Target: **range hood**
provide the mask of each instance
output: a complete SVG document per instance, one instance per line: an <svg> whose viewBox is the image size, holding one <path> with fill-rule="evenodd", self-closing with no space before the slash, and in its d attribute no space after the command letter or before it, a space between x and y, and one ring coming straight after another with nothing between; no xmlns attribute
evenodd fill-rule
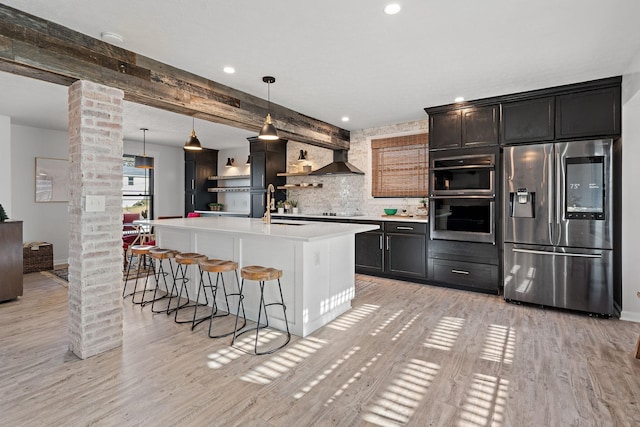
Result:
<svg viewBox="0 0 640 427"><path fill-rule="evenodd" d="M355 174L364 175L364 172L348 162L348 150L334 150L333 155L333 162L311 173L310 175L319 175L342 174Z"/></svg>

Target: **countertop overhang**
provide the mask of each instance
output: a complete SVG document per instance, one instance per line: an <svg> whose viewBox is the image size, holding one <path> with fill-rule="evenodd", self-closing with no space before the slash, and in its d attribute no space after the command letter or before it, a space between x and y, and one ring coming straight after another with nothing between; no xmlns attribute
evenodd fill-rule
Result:
<svg viewBox="0 0 640 427"><path fill-rule="evenodd" d="M282 214L276 213L272 213L272 217L283 218L299 218L320 219L329 220L333 222L338 222L342 219L350 221L373 221L377 222L384 221L403 221L424 223L428 223L428 217L403 216L401 215L384 215L378 216L364 215L344 216L346 215L336 216L317 214L290 214L286 213Z"/></svg>
<svg viewBox="0 0 640 427"><path fill-rule="evenodd" d="M303 221L288 219L274 219L271 224L265 223L260 219L216 216L213 217L179 218L148 221L152 226L217 232L238 235L259 236L283 239L305 241L312 241L376 230L379 226L372 224L365 224L330 222Z"/></svg>

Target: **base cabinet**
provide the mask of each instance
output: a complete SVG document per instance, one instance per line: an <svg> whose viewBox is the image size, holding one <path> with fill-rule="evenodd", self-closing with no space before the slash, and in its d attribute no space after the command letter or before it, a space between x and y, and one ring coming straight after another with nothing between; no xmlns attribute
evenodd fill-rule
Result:
<svg viewBox="0 0 640 427"><path fill-rule="evenodd" d="M426 224L420 223L408 223L386 222L385 227L386 251L387 255L386 272L392 275L406 277L426 278L427 267L426 258L427 229Z"/></svg>
<svg viewBox="0 0 640 427"><path fill-rule="evenodd" d="M23 225L22 221L6 221L0 223L0 301L11 300L23 295L23 233L22 229Z"/></svg>
<svg viewBox="0 0 640 427"><path fill-rule="evenodd" d="M449 286L475 290L495 294L500 293L500 259L498 246L493 244L443 240L431 240L429 244L429 259L428 263L430 274L429 278L435 282L441 283Z"/></svg>
<svg viewBox="0 0 640 427"><path fill-rule="evenodd" d="M384 231L370 231L356 234L355 241L355 246L356 250L355 261L356 271L363 273L380 273L384 272Z"/></svg>

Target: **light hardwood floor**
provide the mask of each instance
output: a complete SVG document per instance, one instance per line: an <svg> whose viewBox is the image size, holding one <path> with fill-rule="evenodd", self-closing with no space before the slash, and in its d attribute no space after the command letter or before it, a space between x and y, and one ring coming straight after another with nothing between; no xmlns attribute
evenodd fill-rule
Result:
<svg viewBox="0 0 640 427"><path fill-rule="evenodd" d="M305 339L296 338L280 352L269 356L252 356L229 346L230 339L208 339L204 323L192 333L186 325L177 325L164 314L152 314L149 307L132 306L128 299L124 303L124 346L84 361L67 351L67 311L66 288L52 279L38 273L25 275L25 295L17 301L0 304L0 426L328 426L636 426L640 425L640 361L632 358L640 324L505 303L498 297L357 275L357 291L352 310Z"/></svg>

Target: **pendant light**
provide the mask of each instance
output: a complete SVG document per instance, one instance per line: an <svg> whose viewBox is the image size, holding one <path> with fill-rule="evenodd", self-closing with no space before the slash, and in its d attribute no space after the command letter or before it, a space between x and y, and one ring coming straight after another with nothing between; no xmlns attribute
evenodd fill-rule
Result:
<svg viewBox="0 0 640 427"><path fill-rule="evenodd" d="M270 114L270 84L275 82L275 78L271 76L265 76L261 79L268 85L268 113L265 120L264 124L259 134L258 138L262 140L271 140L271 141L279 139L276 129L272 122Z"/></svg>
<svg viewBox="0 0 640 427"><path fill-rule="evenodd" d="M229 167L235 166L235 159L233 158L228 158L227 161L226 165L224 166Z"/></svg>
<svg viewBox="0 0 640 427"><path fill-rule="evenodd" d="M195 119L196 118L192 117L193 122L191 135L188 141L183 148L186 150L197 151L203 150L201 144L196 135L195 130Z"/></svg>
<svg viewBox="0 0 640 427"><path fill-rule="evenodd" d="M301 149L300 152L298 159L298 161L303 161L307 160L307 151Z"/></svg>
<svg viewBox="0 0 640 427"><path fill-rule="evenodd" d="M251 164L250 159L251 158L249 154L246 162L246 165L250 165Z"/></svg>
<svg viewBox="0 0 640 427"><path fill-rule="evenodd" d="M140 128L141 131L143 131L143 156L135 156L134 162L134 166L137 168L149 169L153 169L154 165L154 158L146 156L146 132L149 128Z"/></svg>

